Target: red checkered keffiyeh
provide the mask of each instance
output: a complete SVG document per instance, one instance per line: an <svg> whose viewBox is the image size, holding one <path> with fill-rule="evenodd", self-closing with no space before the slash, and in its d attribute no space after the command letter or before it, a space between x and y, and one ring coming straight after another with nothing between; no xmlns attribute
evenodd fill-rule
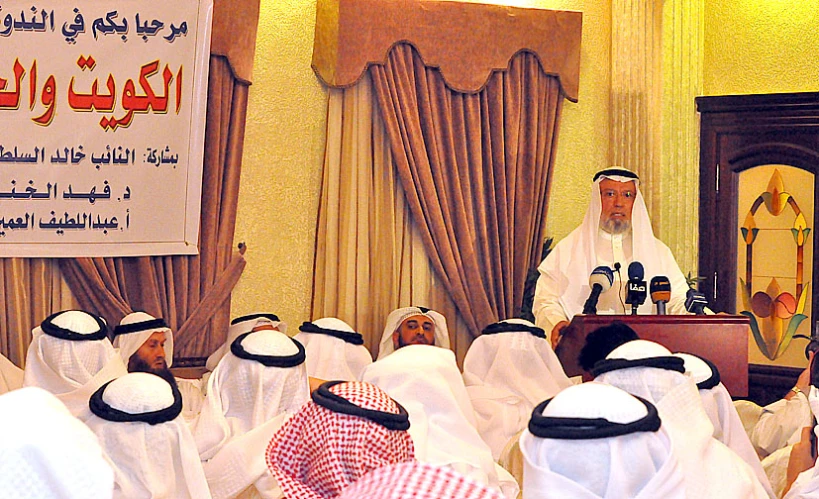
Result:
<svg viewBox="0 0 819 499"><path fill-rule="evenodd" d="M342 491L369 471L387 465L414 460L414 449L411 437L406 431L391 430L379 423L361 416L335 412L312 401L305 405L275 434L268 447L266 455L267 464L288 499L312 499L337 497ZM387 417L405 412L384 392L372 384L361 382L345 382L333 385L324 384L322 388L329 386L329 392L348 401L359 408L385 413Z"/></svg>
<svg viewBox="0 0 819 499"><path fill-rule="evenodd" d="M345 490L339 499L504 499L500 493L462 475L447 467L439 467L426 463L410 462L382 467L371 472Z"/></svg>

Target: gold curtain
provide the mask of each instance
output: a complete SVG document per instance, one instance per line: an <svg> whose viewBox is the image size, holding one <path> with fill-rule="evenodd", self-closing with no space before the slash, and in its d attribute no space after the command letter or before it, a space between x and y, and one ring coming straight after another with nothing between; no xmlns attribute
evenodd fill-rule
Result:
<svg viewBox="0 0 819 499"><path fill-rule="evenodd" d="M229 320L230 293L241 275L245 262L241 252L231 253L235 224L248 91L248 84L235 78L227 58L220 56L211 56L210 64L199 242L199 255L125 258L85 258L61 260L61 268L70 287L75 293L82 308L102 315L112 324L116 324L126 314L133 310L142 310L165 319L175 332L175 358L195 363L205 357L224 341Z"/></svg>
<svg viewBox="0 0 819 499"><path fill-rule="evenodd" d="M469 344L469 337L454 305L443 287L438 285L417 228L413 222L392 160L388 142L369 78L366 74L357 85L344 89L330 89L328 105L327 137L318 225L312 309L311 318L339 317L364 335L366 346L376 355L386 316L395 308L411 305L428 306L448 316L453 350L462 358Z"/></svg>
<svg viewBox="0 0 819 499"><path fill-rule="evenodd" d="M460 311L472 335L476 336L489 323L518 315L527 273L539 261L550 172L554 160L557 129L563 97L558 78L544 74L535 54L523 52L513 57L508 70L495 72L479 92L468 94L450 90L437 68L428 67L410 44L398 44L389 52L386 64L370 66L370 72L405 195L435 271Z"/></svg>
<svg viewBox="0 0 819 499"><path fill-rule="evenodd" d="M26 352L31 339L31 330L53 312L77 307L76 301L61 276L56 259L37 259L9 258L0 260L0 294L3 298L0 308L0 353L20 367L24 367Z"/></svg>

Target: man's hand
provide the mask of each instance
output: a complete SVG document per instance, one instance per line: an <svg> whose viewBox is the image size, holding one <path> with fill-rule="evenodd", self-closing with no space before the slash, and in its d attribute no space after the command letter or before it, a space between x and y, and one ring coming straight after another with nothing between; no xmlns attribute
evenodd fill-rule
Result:
<svg viewBox="0 0 819 499"><path fill-rule="evenodd" d="M812 455L811 450L810 436L813 431L813 427L803 427L802 432L801 441L793 445L788 464L786 477L786 484L785 493L789 490L799 474L811 468L815 465L815 459Z"/></svg>
<svg viewBox="0 0 819 499"><path fill-rule="evenodd" d="M796 383L795 387L802 391L806 398L810 390L810 374L811 364L814 356L814 352L809 352L809 359L808 366L799 376ZM789 391L784 398L789 400L797 394L793 391Z"/></svg>
<svg viewBox="0 0 819 499"><path fill-rule="evenodd" d="M557 324L553 327L551 334L551 344L553 349L555 349L558 343L563 330L569 325L569 321L562 321Z"/></svg>

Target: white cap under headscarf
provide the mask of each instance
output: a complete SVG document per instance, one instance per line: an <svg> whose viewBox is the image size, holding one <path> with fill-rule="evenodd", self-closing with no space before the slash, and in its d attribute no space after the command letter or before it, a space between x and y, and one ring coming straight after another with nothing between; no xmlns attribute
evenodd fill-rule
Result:
<svg viewBox="0 0 819 499"><path fill-rule="evenodd" d="M114 474L106 460L95 435L81 422L70 414L64 405L51 394L39 388L27 387L0 396L0 472L0 496L20 498L46 498L83 499L91 497L103 499L112 497Z"/></svg>
<svg viewBox="0 0 819 499"><path fill-rule="evenodd" d="M526 426L530 418L532 409L541 401L550 398L571 384L542 329L523 319L510 319L487 326L479 337L474 340L464 359L463 379L477 417L478 431L491 448L494 460L497 460L508 441Z"/></svg>
<svg viewBox="0 0 819 499"><path fill-rule="evenodd" d="M340 380L351 381L358 380L364 368L372 362L372 356L363 343L363 337L344 321L336 318L323 318L312 322L304 322L300 328L301 332L293 337L304 345L306 352L306 359L307 371L309 376L325 380Z"/></svg>
<svg viewBox="0 0 819 499"><path fill-rule="evenodd" d="M707 360L691 354L683 353L673 354L683 359L686 374L692 378L696 384L706 412L714 427L714 437L723 443L739 455L754 471L760 481L770 495L774 495L770 482L763 468L759 458L745 430L729 393L720 380L720 374L716 366Z"/></svg>
<svg viewBox="0 0 819 499"><path fill-rule="evenodd" d="M123 362L127 365L131 357L150 337L155 332L165 332L165 341L164 350L167 367L171 367L173 359L173 334L163 318L158 319L144 312L138 311L125 316L114 330L113 346L118 349Z"/></svg>
<svg viewBox="0 0 819 499"><path fill-rule="evenodd" d="M379 347L377 361L383 358L395 350L393 342L393 333L398 330L402 323L408 318L414 316L424 316L430 319L434 325L434 346L450 349L450 342L445 316L433 310L423 307L410 306L394 310L387 318L385 327Z"/></svg>
<svg viewBox="0 0 819 499"><path fill-rule="evenodd" d="M92 393L104 383L126 373L126 367L107 338L107 328L103 319L80 310L68 310L51 315L32 331L32 341L27 352L26 367L24 373L24 386L37 386L46 390L57 396L69 409L72 414L84 420L90 415L87 402Z"/></svg>
<svg viewBox="0 0 819 499"><path fill-rule="evenodd" d="M209 356L206 362L206 370L213 371L219 362L230 350L230 346L239 335L249 332L257 325L264 324L269 324L282 333L286 333L287 328L287 324L279 320L277 315L269 313L255 313L234 318L231 322L228 331L226 341Z"/></svg>
<svg viewBox="0 0 819 499"><path fill-rule="evenodd" d="M517 485L511 475L505 474L499 480L498 469L503 470L493 460L490 448L481 438L476 428L476 418L452 350L426 345L408 345L366 367L361 379L376 385L405 407L409 414L411 425L409 431L415 445L416 460L433 464L448 466L480 482L499 489L505 485L504 495L514 497L517 493Z"/></svg>
<svg viewBox="0 0 819 499"><path fill-rule="evenodd" d="M674 447L685 472L686 485L689 497L760 498L770 497L750 466L731 450L713 437L713 426L705 411L694 381L684 374L684 363L681 358L673 356L665 347L647 340L633 340L618 347L609 354L606 359L597 363L593 371L596 381L613 385L654 404L657 408L664 425L671 436Z"/></svg>
<svg viewBox="0 0 819 499"><path fill-rule="evenodd" d="M569 498L578 499L611 498L687 498L683 470L676 457L670 436L662 424L655 407L615 387L601 383L589 382L567 388L548 401L543 402L535 408L528 429L523 432L520 443L525 462L523 499Z"/></svg>
<svg viewBox="0 0 819 499"><path fill-rule="evenodd" d="M22 387L23 383L24 374L23 370L18 367L4 356L0 355L0 395L5 393Z"/></svg>
<svg viewBox="0 0 819 499"><path fill-rule="evenodd" d="M108 383L95 392L89 402L93 415L86 423L95 432L115 472L115 497L129 498L140 497L165 497L198 499L211 498L193 438L184 420L179 416L182 409L181 395L165 380L151 373L136 372L127 374Z"/></svg>

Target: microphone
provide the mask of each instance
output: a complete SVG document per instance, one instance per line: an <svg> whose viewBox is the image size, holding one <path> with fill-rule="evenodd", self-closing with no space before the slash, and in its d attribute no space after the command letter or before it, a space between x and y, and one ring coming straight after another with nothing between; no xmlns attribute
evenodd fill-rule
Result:
<svg viewBox="0 0 819 499"><path fill-rule="evenodd" d="M689 288L686 294L685 308L689 312L699 315L705 315L704 309L707 305L707 301L704 294L692 288Z"/></svg>
<svg viewBox="0 0 819 499"><path fill-rule="evenodd" d="M597 266L592 272L589 278L589 285L591 289L591 293L585 303L582 313L588 315L597 313L596 307L600 294L611 288L614 278L612 270L606 266Z"/></svg>
<svg viewBox="0 0 819 499"><path fill-rule="evenodd" d="M637 308L644 303L647 295L646 288L646 283L644 280L644 269L641 263L635 261L628 265L628 275L629 279L626 285L627 294L625 302L631 305L632 315L637 315Z"/></svg>
<svg viewBox="0 0 819 499"><path fill-rule="evenodd" d="M650 280L650 293L652 302L657 305L657 315L666 315L666 303L670 300L671 294L671 287L669 279L665 276L656 276Z"/></svg>

